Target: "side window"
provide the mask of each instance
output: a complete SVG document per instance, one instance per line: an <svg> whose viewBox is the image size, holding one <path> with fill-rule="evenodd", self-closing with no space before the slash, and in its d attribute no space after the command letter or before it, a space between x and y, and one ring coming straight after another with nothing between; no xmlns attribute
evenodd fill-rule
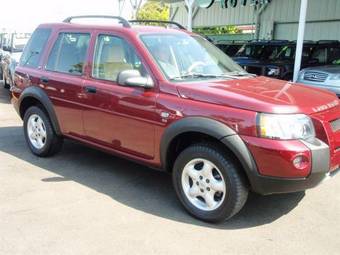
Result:
<svg viewBox="0 0 340 255"><path fill-rule="evenodd" d="M314 59L317 59L320 64L325 64L327 61L327 49L325 48L320 48L316 50L312 55L313 60Z"/></svg>
<svg viewBox="0 0 340 255"><path fill-rule="evenodd" d="M142 76L147 76L147 73L135 51L125 40L116 36L104 35L99 35L97 40L94 59L94 63L92 73L92 77L112 81L116 81L118 75L121 71L128 70L138 70Z"/></svg>
<svg viewBox="0 0 340 255"><path fill-rule="evenodd" d="M22 66L32 67L34 68L38 67L41 56L45 48L47 42L51 33L51 29L43 28L39 28L35 30L26 46L22 55L20 61L19 65Z"/></svg>
<svg viewBox="0 0 340 255"><path fill-rule="evenodd" d="M329 48L328 57L329 58L327 62L330 63L334 64L339 63L340 63L340 47L336 47L338 48Z"/></svg>
<svg viewBox="0 0 340 255"><path fill-rule="evenodd" d="M83 71L84 62L86 61L86 57L90 39L90 35L82 33L60 33L50 53L46 67L46 70L67 73L75 75L82 75Z"/></svg>

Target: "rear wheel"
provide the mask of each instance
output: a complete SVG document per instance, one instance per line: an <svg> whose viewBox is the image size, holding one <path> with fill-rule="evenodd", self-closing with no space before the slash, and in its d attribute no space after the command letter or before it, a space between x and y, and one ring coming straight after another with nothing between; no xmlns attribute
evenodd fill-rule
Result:
<svg viewBox="0 0 340 255"><path fill-rule="evenodd" d="M54 130L50 120L47 114L43 110L36 106L32 106L25 112L24 119L24 130L26 141L30 149L34 154L38 156L43 157L51 156L60 151L63 141L62 137L57 136Z"/></svg>
<svg viewBox="0 0 340 255"><path fill-rule="evenodd" d="M182 152L175 161L173 172L173 181L176 192L179 199L188 212L194 216L202 220L212 222L217 222L226 220L230 218L240 211L246 202L248 195L248 190L241 174L238 164L232 159L225 155L224 151L217 146L206 144L197 144L189 147Z"/></svg>

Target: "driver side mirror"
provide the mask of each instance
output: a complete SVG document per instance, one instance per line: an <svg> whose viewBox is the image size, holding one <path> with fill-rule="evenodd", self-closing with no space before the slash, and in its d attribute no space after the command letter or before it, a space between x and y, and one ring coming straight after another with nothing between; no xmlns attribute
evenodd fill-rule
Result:
<svg viewBox="0 0 340 255"><path fill-rule="evenodd" d="M153 79L152 81L151 77L143 77L138 70L124 70L119 73L117 79L118 84L123 86L140 87L147 88L151 88L154 86Z"/></svg>

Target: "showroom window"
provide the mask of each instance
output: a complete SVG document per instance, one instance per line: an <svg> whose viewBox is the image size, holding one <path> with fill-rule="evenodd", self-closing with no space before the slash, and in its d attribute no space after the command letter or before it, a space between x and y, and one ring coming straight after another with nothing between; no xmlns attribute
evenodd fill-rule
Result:
<svg viewBox="0 0 340 255"><path fill-rule="evenodd" d="M51 29L39 28L34 31L24 51L20 60L20 66L32 67L34 68L38 67L40 59L45 47L51 33Z"/></svg>
<svg viewBox="0 0 340 255"><path fill-rule="evenodd" d="M135 51L125 40L121 38L116 36L104 35L99 35L97 40L94 60L94 64L92 74L93 77L105 80L116 81L118 75L121 71L128 70L138 70L142 76L146 77L147 73L145 69Z"/></svg>
<svg viewBox="0 0 340 255"><path fill-rule="evenodd" d="M60 33L50 53L46 67L46 70L67 73L75 75L81 75L83 72L83 67L85 62L90 39L90 34L78 33Z"/></svg>

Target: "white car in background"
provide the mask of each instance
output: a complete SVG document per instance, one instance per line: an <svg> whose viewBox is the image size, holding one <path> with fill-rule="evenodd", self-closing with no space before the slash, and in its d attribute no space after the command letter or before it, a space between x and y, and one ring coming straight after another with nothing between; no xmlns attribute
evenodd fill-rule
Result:
<svg viewBox="0 0 340 255"><path fill-rule="evenodd" d="M13 83L14 77L15 69L19 62L23 51L24 47L28 40L28 38L22 38L24 39L16 40L15 43L12 48L9 48L8 51L3 51L3 54L1 60L1 65L2 75L1 77L4 81L4 87L6 88L10 88Z"/></svg>
<svg viewBox="0 0 340 255"><path fill-rule="evenodd" d="M316 87L329 90L335 93L340 99L340 61L338 62L333 62L336 64L332 65L324 66L307 68L302 70L299 75L298 80L297 82L310 86Z"/></svg>

